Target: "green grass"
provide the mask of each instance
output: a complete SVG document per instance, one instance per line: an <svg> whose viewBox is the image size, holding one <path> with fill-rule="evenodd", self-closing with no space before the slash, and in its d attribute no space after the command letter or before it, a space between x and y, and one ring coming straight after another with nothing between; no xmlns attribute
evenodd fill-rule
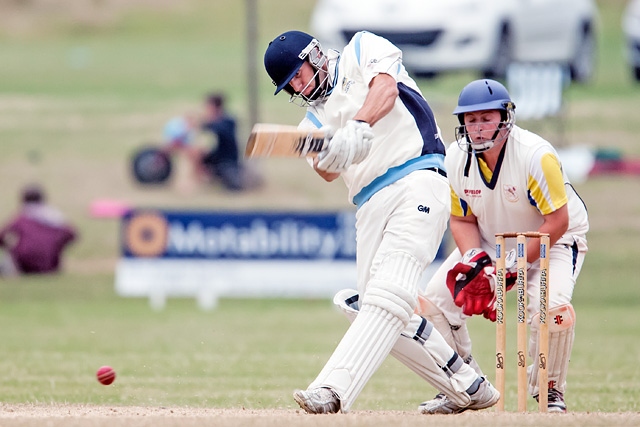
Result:
<svg viewBox="0 0 640 427"><path fill-rule="evenodd" d="M4 374L0 386L0 400L6 403L70 403L237 408L294 408L289 394L294 388L303 387L314 378L347 327L347 322L326 300L239 300L223 299L216 310L208 312L198 310L195 301L190 299L170 300L164 311L153 311L145 299L122 299L114 296L111 275L86 276L67 274L49 278L33 278L0 283L0 341L0 368ZM578 317L577 336L571 363L567 404L575 412L637 412L640 395L640 370L637 366L638 343L635 319L640 292L633 284L634 271L627 259L612 263L619 252L607 256L605 251L596 251L591 260L602 258L604 263L592 262L586 264L574 300ZM389 359L369 383L354 409L394 410L412 411L417 403L434 395L435 390L417 378L395 360ZM475 317L470 323L476 356L491 378L495 335L494 324ZM110 387L101 386L94 378L96 369L105 363L114 366L118 374L116 382ZM508 370L507 409L515 410L515 367ZM601 275L616 276L615 292L606 292ZM513 322L510 326L510 347L515 345ZM531 399L530 410L536 408Z"/></svg>
<svg viewBox="0 0 640 427"><path fill-rule="evenodd" d="M0 388L0 399L4 402L53 402L142 405L176 405L265 408L290 406L289 392L308 375L307 368L316 369L345 325L335 314L327 301L247 300L225 300L217 310L210 312L196 310L194 300L172 300L164 311L152 311L145 300L116 298L113 294L111 277L99 277L89 283L81 278L61 276L51 280L27 280L20 283L3 283L0 316L3 325L0 364L4 373ZM110 364L117 370L118 378L112 387L101 386L95 379L95 372L102 364ZM306 319L301 333L301 323L290 319Z"/></svg>
<svg viewBox="0 0 640 427"><path fill-rule="evenodd" d="M231 111L239 117L241 140L249 131L245 64L244 2L209 1L159 2L155 9L127 7L110 11L111 2L98 2L92 19L72 19L60 11L47 20L34 12L33 24L18 34L3 24L0 34L0 219L8 218L16 207L19 188L28 181L45 182L51 201L62 208L79 227L82 238L68 253L63 275L0 282L0 402L58 402L133 405L181 405L229 408L293 408L290 391L313 380L348 325L327 300L223 300L214 312L199 311L194 300L170 300L164 312L153 311L146 300L118 298L114 292L114 269L118 254L118 221L90 218L87 208L95 198L115 198L140 206L210 209L349 209L342 183L323 184L303 163L284 159L258 163L267 183L261 191L231 196L215 185L184 189L184 165L178 165L178 178L167 187L149 189L132 184L127 163L133 148L159 139L164 122L177 113L200 110L201 95L216 88L228 92ZM636 177L594 178L576 186L590 211L589 253L574 296L578 322L566 400L573 411L638 411L640 396L636 318L640 299L637 275L640 179ZM638 106L640 102L640 86L632 84L623 56L620 17L624 0L601 0L598 71L593 82L568 89L563 140L548 124L525 123L554 142L620 149L625 155L640 156ZM387 361L365 389L354 409L414 410L416 404L436 393L394 360ZM294 27L305 31L313 1L282 0L259 3L259 68L263 47L272 36ZM460 89L476 75L461 73L418 82L434 109L444 135L451 140L456 119L451 115ZM273 95L273 86L260 67L259 120L295 124L304 111ZM473 318L474 353L491 377L495 325ZM119 376L113 386L103 387L94 379L96 369L105 363L115 367ZM509 405L515 405L515 378L509 378ZM7 16L0 4L0 24ZM22 2L36 8L41 2Z"/></svg>

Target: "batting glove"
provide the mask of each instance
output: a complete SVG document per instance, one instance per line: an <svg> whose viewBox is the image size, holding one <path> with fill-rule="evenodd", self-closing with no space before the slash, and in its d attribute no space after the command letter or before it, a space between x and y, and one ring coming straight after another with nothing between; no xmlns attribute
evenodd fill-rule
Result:
<svg viewBox="0 0 640 427"><path fill-rule="evenodd" d="M324 171L332 173L340 173L344 172L353 164L357 164L364 160L369 153L374 135L369 123L353 120L349 120L344 127L337 130L329 142L328 148L319 154L317 168Z"/></svg>
<svg viewBox="0 0 640 427"><path fill-rule="evenodd" d="M328 125L325 125L318 129L301 129L304 130L308 130L310 133L318 131L322 132L324 136L323 146L320 148L325 149L329 146L329 142L334 133L332 127ZM311 154L315 154L319 151L315 144L310 144L306 141L300 145L298 153L300 157L305 157Z"/></svg>

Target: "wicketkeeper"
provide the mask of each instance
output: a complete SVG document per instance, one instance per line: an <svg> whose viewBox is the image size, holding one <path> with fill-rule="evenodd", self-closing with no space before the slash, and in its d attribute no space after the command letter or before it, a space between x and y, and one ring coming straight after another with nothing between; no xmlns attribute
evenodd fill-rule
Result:
<svg viewBox="0 0 640 427"><path fill-rule="evenodd" d="M497 81L485 79L471 82L461 91L455 112L461 125L456 128L456 140L447 151L445 165L449 174L452 203L450 230L457 246L428 283L421 305L422 315L431 321L455 350L481 375L481 370L471 355L471 342L466 324L468 316L481 315L495 322L494 295L495 249L495 234L502 232L537 231L550 234L549 266L549 328L550 334L548 366L549 383L548 412L566 412L564 397L568 367L573 342L576 317L571 301L573 292L587 249L586 233L589 227L586 207L568 180L556 152L548 141L515 125L515 107L505 87ZM539 239L529 239L527 244L528 264L528 320L530 324L530 360L536 360L538 344L539 312ZM506 283L508 289L514 285L516 260L512 241L508 247ZM429 413L441 412L449 397L439 394L435 399L421 404L422 411ZM538 369L528 366L529 394L538 399Z"/></svg>

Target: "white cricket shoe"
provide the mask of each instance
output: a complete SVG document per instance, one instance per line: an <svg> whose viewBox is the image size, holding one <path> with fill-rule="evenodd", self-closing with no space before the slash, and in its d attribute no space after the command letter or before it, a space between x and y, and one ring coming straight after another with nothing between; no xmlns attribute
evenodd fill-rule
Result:
<svg viewBox="0 0 640 427"><path fill-rule="evenodd" d="M340 409L340 401L333 391L331 389L325 387L308 390L296 390L293 394L293 398L299 405L303 409L308 413L313 414L324 414L337 413Z"/></svg>
<svg viewBox="0 0 640 427"><path fill-rule="evenodd" d="M445 395L440 393L432 400L424 402L418 406L419 412L423 414L456 414L468 410L478 410L488 408L496 404L500 398L500 394L485 377L474 394L470 395L471 403L464 407L458 405L453 402Z"/></svg>

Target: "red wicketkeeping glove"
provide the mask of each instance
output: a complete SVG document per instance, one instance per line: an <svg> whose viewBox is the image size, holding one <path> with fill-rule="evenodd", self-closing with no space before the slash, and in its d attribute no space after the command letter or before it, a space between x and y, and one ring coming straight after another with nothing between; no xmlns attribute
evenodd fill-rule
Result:
<svg viewBox="0 0 640 427"><path fill-rule="evenodd" d="M483 314L492 304L494 297L494 291L489 278L485 273L485 267L492 268L492 261L488 254L480 249L471 249L464 254L462 261L458 263L448 272L446 282L456 305L462 308L465 315Z"/></svg>
<svg viewBox="0 0 640 427"><path fill-rule="evenodd" d="M483 317L484 317L492 322L495 322L497 318L496 312L495 308L490 309L488 308L483 313Z"/></svg>

